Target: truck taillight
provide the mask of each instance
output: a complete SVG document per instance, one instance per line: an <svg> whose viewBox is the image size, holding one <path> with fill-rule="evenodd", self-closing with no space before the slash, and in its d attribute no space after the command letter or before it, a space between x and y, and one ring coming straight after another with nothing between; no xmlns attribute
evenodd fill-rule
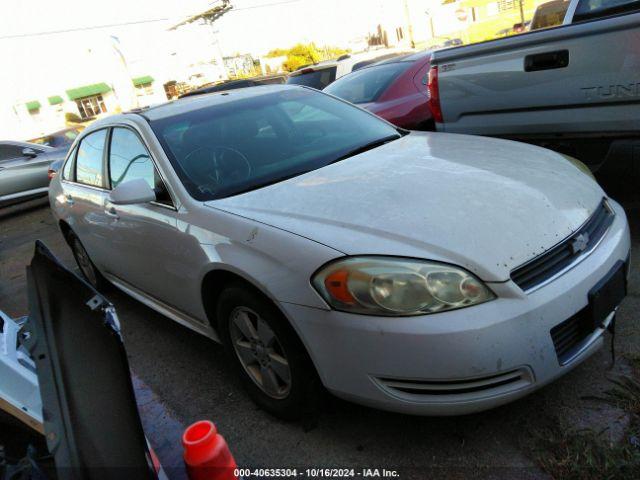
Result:
<svg viewBox="0 0 640 480"><path fill-rule="evenodd" d="M438 84L438 66L432 66L429 72L428 83L429 101L428 101L430 110L432 114L433 118L436 123L443 123L443 117L440 102Z"/></svg>

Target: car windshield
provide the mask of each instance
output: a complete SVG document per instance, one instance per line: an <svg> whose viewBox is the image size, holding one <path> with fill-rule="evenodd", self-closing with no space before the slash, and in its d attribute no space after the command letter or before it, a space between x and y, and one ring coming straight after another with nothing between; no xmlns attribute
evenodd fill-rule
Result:
<svg viewBox="0 0 640 480"><path fill-rule="evenodd" d="M210 200L230 196L278 182L322 167L401 136L395 128L374 116L324 94L303 88L290 88L225 102L150 121L151 125L179 177L191 195L198 200Z"/></svg>
<svg viewBox="0 0 640 480"><path fill-rule="evenodd" d="M302 85L311 87L316 89L321 90L331 83L336 79L336 71L337 69L334 65L333 67L318 69L309 69L308 71L290 76L287 82L289 84Z"/></svg>
<svg viewBox="0 0 640 480"><path fill-rule="evenodd" d="M356 104L362 103L375 102L397 77L407 70L412 64L412 62L394 62L394 63L372 66L352 73L339 79L324 89L324 91Z"/></svg>

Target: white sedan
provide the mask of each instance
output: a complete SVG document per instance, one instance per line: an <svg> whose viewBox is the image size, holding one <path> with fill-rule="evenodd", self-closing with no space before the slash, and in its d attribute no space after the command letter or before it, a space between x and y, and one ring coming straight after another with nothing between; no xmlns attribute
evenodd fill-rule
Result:
<svg viewBox="0 0 640 480"><path fill-rule="evenodd" d="M266 410L284 417L297 417L321 385L342 398L387 410L428 415L462 414L498 406L523 396L569 371L599 348L625 294L631 244L624 210L604 193L580 162L541 148L503 140L401 130L367 112L321 92L294 86L266 86L188 98L176 102L99 120L81 134L50 189L51 207L85 277L99 288L106 280L167 317L225 344L252 398Z"/></svg>

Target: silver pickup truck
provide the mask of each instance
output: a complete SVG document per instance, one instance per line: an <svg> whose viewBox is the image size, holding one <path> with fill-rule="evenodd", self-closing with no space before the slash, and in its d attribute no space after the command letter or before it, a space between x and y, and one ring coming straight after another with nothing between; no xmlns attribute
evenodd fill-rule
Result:
<svg viewBox="0 0 640 480"><path fill-rule="evenodd" d="M532 22L532 31L508 38L434 52L431 65L429 88L431 107L438 131L497 136L535 143L578 157L595 169L602 163L614 140L640 136L640 0L555 0L540 6Z"/></svg>

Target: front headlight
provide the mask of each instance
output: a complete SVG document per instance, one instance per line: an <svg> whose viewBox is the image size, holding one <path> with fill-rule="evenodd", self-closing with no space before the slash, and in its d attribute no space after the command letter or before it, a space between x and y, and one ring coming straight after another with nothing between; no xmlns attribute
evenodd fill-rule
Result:
<svg viewBox="0 0 640 480"><path fill-rule="evenodd" d="M568 161L581 171L590 177L595 181L597 181L596 180L591 170L584 163L577 159L568 155L564 154L559 154L561 155Z"/></svg>
<svg viewBox="0 0 640 480"><path fill-rule="evenodd" d="M312 278L313 285L328 303L337 310L356 313L390 316L400 316L421 315L462 308L492 300L495 296L482 281L463 269L443 263L390 257L364 256L343 259L330 263L319 270Z"/></svg>

